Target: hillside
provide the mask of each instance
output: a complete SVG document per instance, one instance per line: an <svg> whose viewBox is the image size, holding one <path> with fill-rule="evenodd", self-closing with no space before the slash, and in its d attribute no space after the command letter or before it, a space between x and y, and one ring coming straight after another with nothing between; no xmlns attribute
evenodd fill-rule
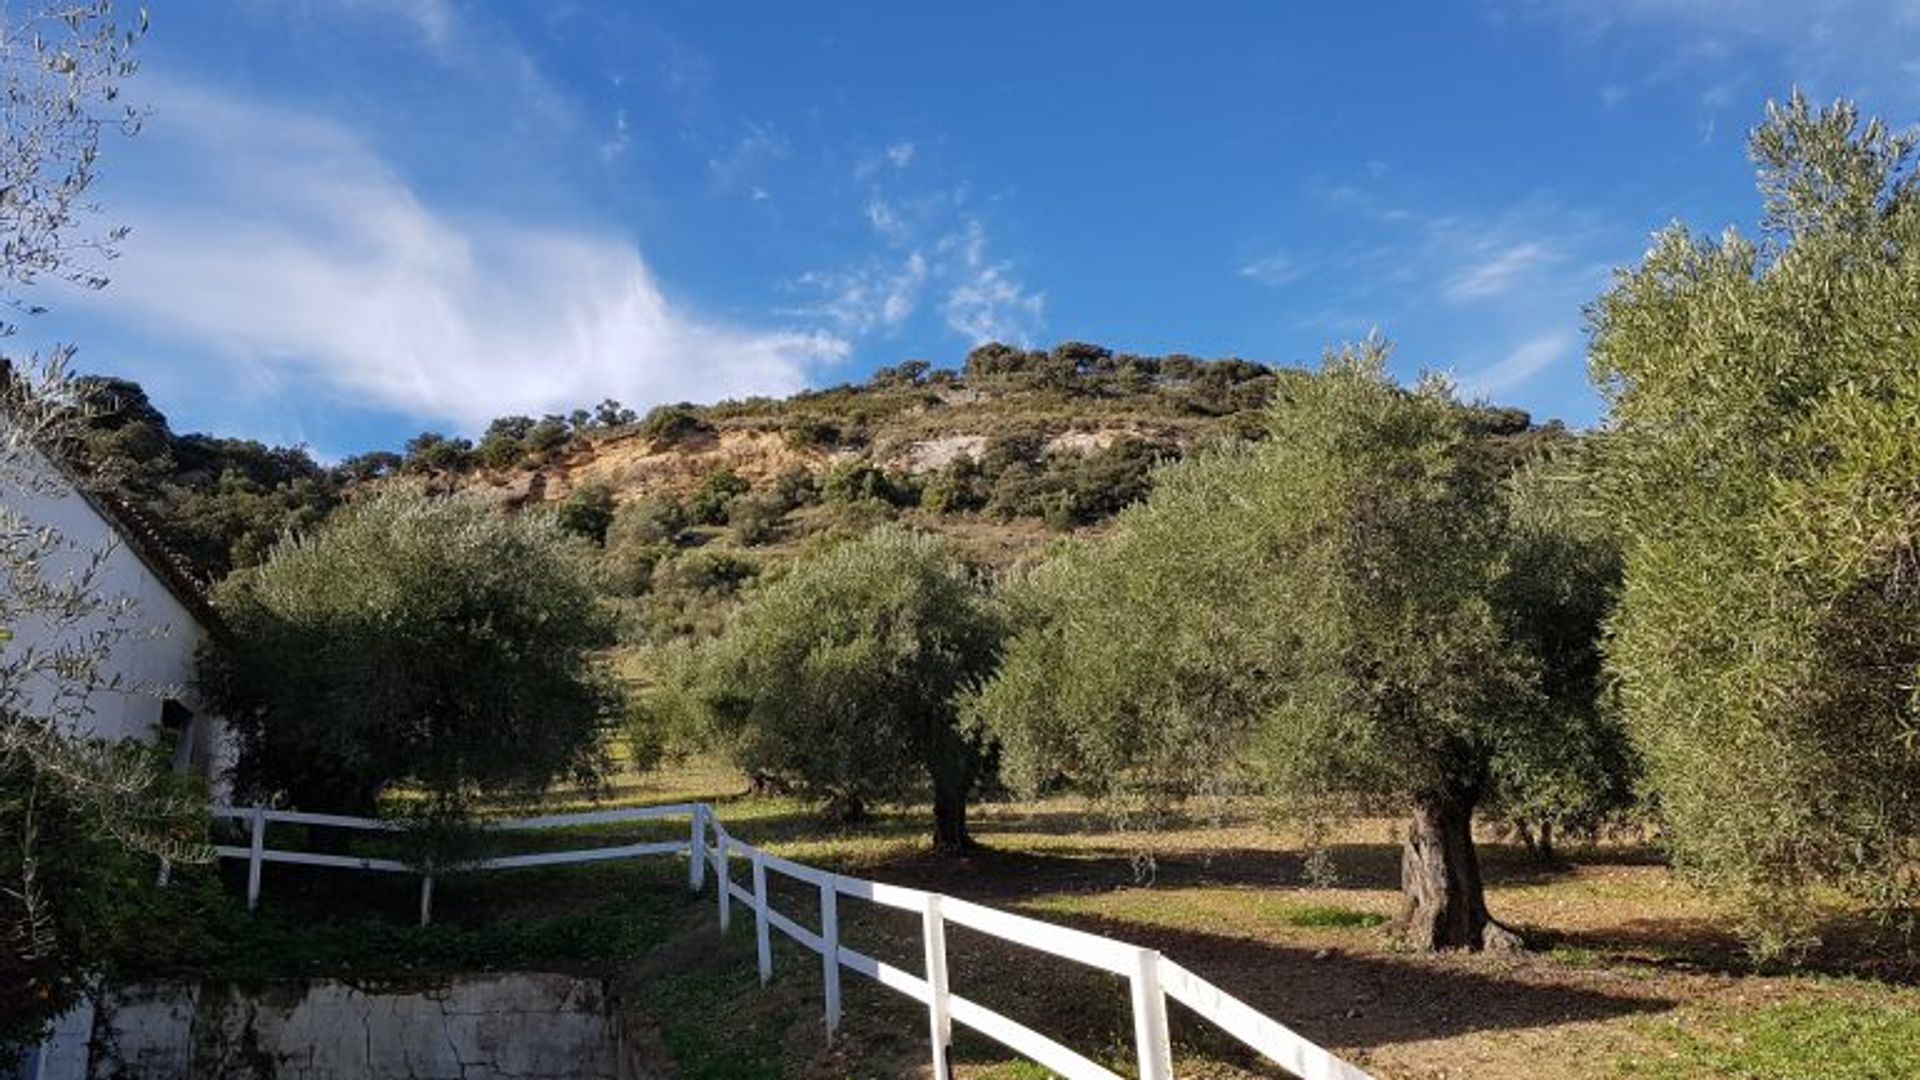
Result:
<svg viewBox="0 0 1920 1080"><path fill-rule="evenodd" d="M1008 565L1063 534L1097 527L1148 490L1151 467L1214 439L1260 436L1259 410L1303 371L1232 359L1131 355L1080 342L1041 351L991 344L974 349L957 370L911 361L879 370L866 382L771 398L657 406L643 416L611 400L564 415L499 417L476 440L425 431L399 451L373 450L324 467L303 450L173 431L136 384L116 379L92 379L90 429L82 452L125 497L148 514L195 573L209 582L259 560L285 531L311 527L359 487L412 478L443 491L472 493L515 511L547 506L604 547L609 592L619 597L724 593L820 536L857 530L896 517L950 536L982 564ZM1482 427L1502 435L1529 431L1529 418L1516 410L1486 409ZM691 628L686 618L648 618L649 635ZM708 606L681 598L655 603L677 611Z"/></svg>

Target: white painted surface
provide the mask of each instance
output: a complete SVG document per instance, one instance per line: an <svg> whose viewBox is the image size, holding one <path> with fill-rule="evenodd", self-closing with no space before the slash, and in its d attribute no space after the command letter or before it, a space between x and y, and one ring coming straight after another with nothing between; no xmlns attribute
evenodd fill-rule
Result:
<svg viewBox="0 0 1920 1080"><path fill-rule="evenodd" d="M114 642L102 674L118 677L122 689L96 692L83 713L54 717L71 734L154 743L162 737L161 714L163 698L174 696L204 722L208 721L193 688L195 653L207 632L164 582L118 534L112 525L35 451L26 452L47 483L25 487L7 482L0 490L0 503L35 525L55 530L62 542L43 570L49 578L82 575L98 553L106 553L94 583L99 594L110 604L126 597L134 605L117 624L133 631ZM16 638L6 648L48 648L109 627L107 619L97 616L72 627L50 626L45 620L30 618L11 628ZM231 750L221 725L208 723L204 756L211 772L231 763ZM27 686L26 712L47 716L54 695L51 684Z"/></svg>

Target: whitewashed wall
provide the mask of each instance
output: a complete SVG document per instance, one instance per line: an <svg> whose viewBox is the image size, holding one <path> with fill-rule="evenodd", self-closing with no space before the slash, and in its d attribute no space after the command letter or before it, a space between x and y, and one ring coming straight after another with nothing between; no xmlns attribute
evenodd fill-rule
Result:
<svg viewBox="0 0 1920 1080"><path fill-rule="evenodd" d="M68 730L76 734L154 742L161 737L162 698L173 695L197 715L204 713L193 687L196 651L207 631L99 512L40 457L31 462L52 485L23 488L0 477L0 503L36 524L57 530L64 544L51 562L48 573L80 573L100 549L108 553L95 585L106 598L129 597L135 606L121 624L135 630L114 643L105 671L119 676L124 689L95 694L87 714L62 718ZM61 629L30 619L12 627L16 639L5 648L51 645ZM223 754L224 732L202 716L207 746L216 762ZM29 709L44 716L52 686L29 687Z"/></svg>

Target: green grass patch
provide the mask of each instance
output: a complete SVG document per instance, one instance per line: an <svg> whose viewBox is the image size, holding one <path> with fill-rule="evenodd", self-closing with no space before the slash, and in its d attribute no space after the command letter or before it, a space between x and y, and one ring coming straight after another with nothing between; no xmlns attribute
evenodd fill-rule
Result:
<svg viewBox="0 0 1920 1080"><path fill-rule="evenodd" d="M1306 928L1371 928L1385 923L1388 917L1378 913L1325 904L1304 904L1295 906L1285 914L1284 919L1289 925Z"/></svg>
<svg viewBox="0 0 1920 1080"><path fill-rule="evenodd" d="M683 867L667 860L662 867L574 867L458 879L440 884L433 925L417 926L417 880L340 870L277 881L271 867L259 909L251 913L208 867L182 874L175 886L151 896L147 923L153 928L112 959L113 973L124 978L191 978L250 981L275 978L396 976L521 969L606 973L641 958L665 940L675 919L691 900L683 888Z"/></svg>
<svg viewBox="0 0 1920 1080"><path fill-rule="evenodd" d="M1920 1075L1920 1011L1912 1003L1837 998L1776 1004L1726 1017L1712 1030L1674 1026L1660 1029L1672 1052L1665 1060L1623 1062L1622 1071L1631 1075L1664 1078L1712 1075L1740 1080L1795 1080L1818 1076L1848 1077L1852 1080L1913 1080Z"/></svg>

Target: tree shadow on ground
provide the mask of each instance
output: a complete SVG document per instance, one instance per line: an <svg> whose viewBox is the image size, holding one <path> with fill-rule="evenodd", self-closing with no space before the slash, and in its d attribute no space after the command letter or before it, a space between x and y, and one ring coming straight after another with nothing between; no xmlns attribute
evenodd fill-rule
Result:
<svg viewBox="0 0 1920 1080"><path fill-rule="evenodd" d="M1393 1045L1484 1032L1526 1029L1663 1011L1677 1003L1643 980L1575 970L1535 956L1416 955L1381 952L1370 935L1350 947L1325 948L1145 923L1122 918L1074 916L1059 920L1081 929L1154 949L1304 1036L1325 1046L1364 1051ZM949 963L954 991L1080 1050L1131 1044L1129 998L1123 981L1091 968L1051 957L948 924ZM917 924L889 913L842 907L843 937L851 945L910 971L919 971ZM1231 1039L1181 1008L1174 1008L1175 1039L1192 1051L1244 1064L1252 1058Z"/></svg>
<svg viewBox="0 0 1920 1080"><path fill-rule="evenodd" d="M1587 952L1606 963L1680 971L1742 976L1760 974L1813 974L1862 978L1888 983L1920 984L1920 958L1913 941L1901 928L1861 913L1831 916L1818 922L1810 931L1815 944L1792 959L1757 960L1728 921L1697 917L1632 918L1606 927L1575 929L1541 928L1528 936L1538 947Z"/></svg>

